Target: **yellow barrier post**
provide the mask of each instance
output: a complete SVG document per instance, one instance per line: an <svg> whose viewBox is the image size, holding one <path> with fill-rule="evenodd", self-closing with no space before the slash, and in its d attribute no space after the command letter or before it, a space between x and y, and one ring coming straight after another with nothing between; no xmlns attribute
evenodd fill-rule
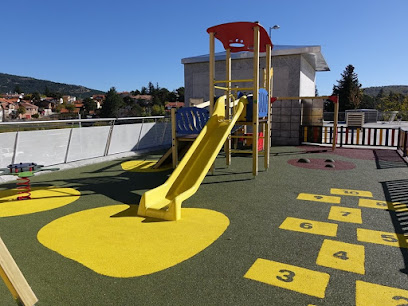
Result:
<svg viewBox="0 0 408 306"><path fill-rule="evenodd" d="M215 42L214 38L214 34L212 31L210 34L209 32L210 38L210 46L209 73L209 96L210 106L209 110L210 112L210 116L211 116L213 112L214 102L214 80L215 60L215 48L214 44Z"/></svg>
<svg viewBox="0 0 408 306"><path fill-rule="evenodd" d="M339 98L337 95L337 101L333 101L334 103L334 116L333 133L333 138L332 151L335 151L336 147L337 139L337 129L338 123L339 105Z"/></svg>
<svg viewBox="0 0 408 306"><path fill-rule="evenodd" d="M264 139L264 168L267 169L269 168L270 158L270 142L271 134L270 136L271 130L271 106L269 105L271 96L271 61L271 45L267 43L266 48L266 80L265 89L267 90L268 94L268 105L267 120L265 128Z"/></svg>
<svg viewBox="0 0 408 306"><path fill-rule="evenodd" d="M231 90L231 82L229 82L231 79L231 53L229 47L226 51L226 80L228 80L228 82L226 82L227 89L225 93L226 95L226 114L225 116L227 120L230 120L231 116L230 112ZM231 165L231 134L229 134L226 141L224 148L224 149L226 156L226 165Z"/></svg>
<svg viewBox="0 0 408 306"><path fill-rule="evenodd" d="M252 128L252 134L253 138L252 141L253 163L253 176L257 176L258 172L258 138L259 120L258 116L259 110L258 104L259 92L259 45L260 31L259 26L255 26L253 30L254 32L254 42L253 65L253 97Z"/></svg>

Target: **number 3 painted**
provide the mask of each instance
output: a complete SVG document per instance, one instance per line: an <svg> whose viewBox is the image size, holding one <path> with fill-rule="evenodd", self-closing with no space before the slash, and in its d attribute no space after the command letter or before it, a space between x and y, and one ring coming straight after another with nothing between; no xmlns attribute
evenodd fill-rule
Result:
<svg viewBox="0 0 408 306"><path fill-rule="evenodd" d="M286 273L288 274L283 274L281 278L281 276L276 276L277 279L286 282L292 282L294 278L295 274L294 272L289 270L283 269L278 271L281 273Z"/></svg>

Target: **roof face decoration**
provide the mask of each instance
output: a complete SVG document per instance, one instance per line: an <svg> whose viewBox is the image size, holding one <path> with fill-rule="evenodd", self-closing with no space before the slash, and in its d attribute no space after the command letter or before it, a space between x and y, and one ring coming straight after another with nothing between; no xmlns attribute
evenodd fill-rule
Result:
<svg viewBox="0 0 408 306"><path fill-rule="evenodd" d="M222 24L208 28L207 31L209 33L214 33L214 37L221 41L225 49L230 49L232 53L244 51L254 52L254 34L253 29L258 26L260 30L260 52L266 52L266 45L270 44L272 49L273 46L269 36L265 29L258 23L252 22L234 22L232 23L228 23Z"/></svg>

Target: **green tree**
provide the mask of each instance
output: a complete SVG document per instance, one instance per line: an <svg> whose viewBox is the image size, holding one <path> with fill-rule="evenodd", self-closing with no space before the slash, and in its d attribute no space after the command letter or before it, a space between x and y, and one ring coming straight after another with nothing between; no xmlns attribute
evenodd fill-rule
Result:
<svg viewBox="0 0 408 306"><path fill-rule="evenodd" d="M165 110L163 105L158 105L156 104L152 106L152 108L151 115L154 116L161 116L165 114Z"/></svg>
<svg viewBox="0 0 408 306"><path fill-rule="evenodd" d="M65 108L70 112L68 113L72 113L74 112L76 108L74 104L65 104Z"/></svg>
<svg viewBox="0 0 408 306"><path fill-rule="evenodd" d="M19 85L16 85L14 89L14 92L20 94L22 93L22 91Z"/></svg>
<svg viewBox="0 0 408 306"><path fill-rule="evenodd" d="M39 103L41 101L41 97L39 92L34 92L31 96L33 103Z"/></svg>
<svg viewBox="0 0 408 306"><path fill-rule="evenodd" d="M24 106L20 105L17 110L17 114L20 115L20 114L23 115L26 113L26 108Z"/></svg>
<svg viewBox="0 0 408 306"><path fill-rule="evenodd" d="M114 86L106 93L105 100L103 104L101 112L101 116L106 118L113 117L117 118L119 113L120 108L124 106L124 103L122 98L117 92Z"/></svg>
<svg viewBox="0 0 408 306"><path fill-rule="evenodd" d="M89 112L94 111L97 109L97 105L95 101L92 98L88 97L83 100L83 103L86 114L89 114Z"/></svg>
<svg viewBox="0 0 408 306"><path fill-rule="evenodd" d="M44 95L47 97L51 97L51 93L52 94L48 87L49 86L45 86Z"/></svg>
<svg viewBox="0 0 408 306"><path fill-rule="evenodd" d="M177 89L176 90L178 97L178 99L177 100L182 102L186 102L184 100L184 96L185 88L183 87L181 87Z"/></svg>
<svg viewBox="0 0 408 306"><path fill-rule="evenodd" d="M348 65L344 71L341 75L343 79L336 81L339 83L333 86L333 95L339 95L339 111L344 111L348 109L353 109L358 108L362 99L363 94L361 88L362 85L359 82L357 74L354 71L355 69L353 65ZM328 104L331 106L333 104Z"/></svg>

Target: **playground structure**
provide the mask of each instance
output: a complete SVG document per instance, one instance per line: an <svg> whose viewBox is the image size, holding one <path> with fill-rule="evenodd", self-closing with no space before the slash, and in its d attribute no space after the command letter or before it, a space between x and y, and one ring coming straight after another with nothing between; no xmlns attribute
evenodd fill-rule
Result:
<svg viewBox="0 0 408 306"><path fill-rule="evenodd" d="M206 108L190 107L185 108L181 108L177 110L174 108L171 109L172 146L159 160L153 167L153 169L158 169L171 158L173 169L175 169L179 161L179 156L183 156L208 121L209 116L209 112Z"/></svg>
<svg viewBox="0 0 408 306"><path fill-rule="evenodd" d="M18 195L17 200L26 200L31 199L31 186L30 177L34 176L36 172L47 171L56 171L60 168L43 168L43 165L38 165L32 162L30 163L21 163L11 164L6 167L8 168L0 168L0 175L12 175L17 176L17 188L19 196Z"/></svg>
<svg viewBox="0 0 408 306"><path fill-rule="evenodd" d="M247 22L236 22L218 25L207 29L210 37L210 70L209 74L210 90L210 113L213 106L213 100L215 89L219 89L224 90L229 102L233 98L232 91L236 93L245 91L252 92L252 97L248 99L248 104L243 113L239 118L237 124L245 126L250 126L252 129L252 135L229 135L228 139L225 145L226 162L229 166L231 163L231 153L247 153L252 155L252 172L255 177L258 173L258 148L259 132L263 131L264 163L264 168L268 170L269 164L270 132L271 128L271 117L269 101L271 96L271 81L273 73L271 66L271 51L273 46L269 36L264 28L257 23ZM248 51L253 52L253 74L252 79L233 80L231 73L231 53L237 52ZM221 41L226 51L226 75L225 80L215 80L215 38ZM248 151L238 150L231 149L231 138L244 138L251 139L252 150ZM263 78L265 88L260 90L259 82L260 78L259 60L261 51L266 53L266 61ZM225 113L228 118L235 115L236 109L232 107L232 115L228 106ZM251 82L253 87L233 87L234 85ZM224 86L218 86L218 84L224 84Z"/></svg>
<svg viewBox="0 0 408 306"><path fill-rule="evenodd" d="M219 152L224 145L227 166L231 164L231 153L236 152L231 149L231 139L235 137L252 139L252 150L246 153L252 154L253 163L252 172L255 177L258 173L258 141L261 122L263 128L264 154L264 166L266 170L269 166L270 128L270 106L269 102L271 95L271 56L272 44L268 35L264 28L257 23L245 22L239 22L217 25L206 30L210 36L210 87L210 96L209 111L210 117L179 164L166 182L162 185L144 193L139 204L138 215L167 220L179 220L181 216L181 205L183 201L193 195L198 189L205 176L211 168ZM253 78L244 80L232 80L231 73L231 52L240 52L247 51L253 52L254 63ZM214 80L215 60L215 38L219 39L223 44L226 51L226 80ZM266 52L266 67L264 75L264 83L265 89L260 90L259 85L260 72L259 65L260 52ZM252 135L231 135L232 130L236 124L249 125L252 129ZM177 144L181 138L175 137L172 148L173 164L177 162ZM224 90L225 94L217 99L215 103L213 99L216 88ZM252 91L252 96L241 95L237 100L232 94L244 91ZM232 84L252 82L252 86L232 88ZM197 125L193 123L193 115L191 121L187 126L192 132ZM223 88L215 84L224 84ZM173 119L173 126L178 124ZM183 120L184 124L189 120Z"/></svg>
<svg viewBox="0 0 408 306"><path fill-rule="evenodd" d="M36 304L38 300L24 276L8 250L0 236L0 276L3 280L14 299L17 303L19 305L31 306Z"/></svg>

